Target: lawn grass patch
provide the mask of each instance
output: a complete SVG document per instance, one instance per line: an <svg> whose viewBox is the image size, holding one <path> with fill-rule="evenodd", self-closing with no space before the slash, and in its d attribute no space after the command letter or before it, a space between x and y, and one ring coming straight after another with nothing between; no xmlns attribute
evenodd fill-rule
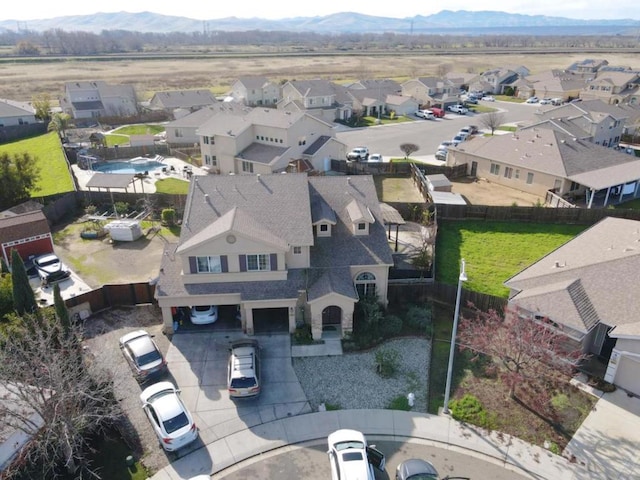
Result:
<svg viewBox="0 0 640 480"><path fill-rule="evenodd" d="M640 199L637 199L611 206L615 209L626 209L639 210L640 208Z"/></svg>
<svg viewBox="0 0 640 480"><path fill-rule="evenodd" d="M509 290L502 285L504 281L573 238L588 227L581 225L496 222L472 221L449 222L440 222L436 247L436 278L439 282L456 285L458 281L460 259L465 258L468 280L463 287L469 290L496 296L507 298Z"/></svg>
<svg viewBox="0 0 640 480"><path fill-rule="evenodd" d="M496 108L478 104L479 105L469 105L469 110L473 112L478 114L482 113L486 113L495 112L499 110Z"/></svg>
<svg viewBox="0 0 640 480"><path fill-rule="evenodd" d="M0 145L0 153L6 152L11 156L26 152L34 158L39 172L39 177L31 194L31 198L44 197L74 191L74 186L67 162L64 155L59 137L54 131L49 133Z"/></svg>
<svg viewBox="0 0 640 480"><path fill-rule="evenodd" d="M144 124L142 125L131 125L120 127L110 133L130 136L128 135L155 135L165 131L165 127L161 125L153 124Z"/></svg>
<svg viewBox="0 0 640 480"><path fill-rule="evenodd" d="M502 125L498 127L497 126L496 130L512 132L514 132L518 129L517 128L516 126L512 126Z"/></svg>
<svg viewBox="0 0 640 480"><path fill-rule="evenodd" d="M501 101L516 103L524 103L525 100L521 99L517 97L504 95L494 95L495 99Z"/></svg>
<svg viewBox="0 0 640 480"><path fill-rule="evenodd" d="M155 184L157 193L186 195L189 190L189 182L177 179L171 178L157 180Z"/></svg>
<svg viewBox="0 0 640 480"><path fill-rule="evenodd" d="M122 145L129 144L130 140L129 135L113 134L105 134L105 140L108 147L112 147L116 145Z"/></svg>

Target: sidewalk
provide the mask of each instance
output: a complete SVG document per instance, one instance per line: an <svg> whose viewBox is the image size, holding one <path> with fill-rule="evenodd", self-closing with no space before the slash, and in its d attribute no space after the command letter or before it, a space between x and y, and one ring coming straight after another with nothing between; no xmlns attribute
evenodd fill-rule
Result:
<svg viewBox="0 0 640 480"><path fill-rule="evenodd" d="M266 452L293 444L326 438L332 432L344 427L359 430L372 440L380 440L408 442L414 439L425 440L440 448L455 450L490 461L532 479L565 480L585 480L593 478L582 466L570 463L564 458L510 436L464 425L448 417L391 410L342 410L313 413L285 418L247 428L217 439L204 447L179 459L153 476L151 480L170 480L187 479L196 475L216 473L246 459Z"/></svg>

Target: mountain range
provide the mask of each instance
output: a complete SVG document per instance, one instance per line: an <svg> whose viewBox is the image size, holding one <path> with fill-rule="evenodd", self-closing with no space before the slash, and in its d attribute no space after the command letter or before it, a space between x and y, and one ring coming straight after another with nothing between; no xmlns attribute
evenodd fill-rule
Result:
<svg viewBox="0 0 640 480"><path fill-rule="evenodd" d="M640 21L631 19L605 20L585 20L537 15L514 14L496 11L456 11L444 10L438 13L426 16L419 15L403 18L379 17L350 12L339 13L323 16L286 18L276 20L228 17L220 19L200 20L175 16L168 16L150 12L131 13L127 12L105 13L77 16L66 16L28 21L6 20L0 21L0 31L28 30L40 32L52 29L62 29L68 31L89 31L98 33L104 30L122 30L159 33L182 32L247 31L253 30L274 31L309 32L328 34L351 33L458 34L474 35L507 33L512 34L552 35L577 34L625 34L638 35L640 31Z"/></svg>

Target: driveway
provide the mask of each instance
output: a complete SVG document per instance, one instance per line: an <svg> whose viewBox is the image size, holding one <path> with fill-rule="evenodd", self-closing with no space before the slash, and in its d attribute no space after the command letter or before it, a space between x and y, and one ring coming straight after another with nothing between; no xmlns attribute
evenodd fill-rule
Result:
<svg viewBox="0 0 640 480"><path fill-rule="evenodd" d="M253 336L260 342L262 354L262 393L258 399L231 400L227 392L226 379L229 342L246 337L242 332L228 331L220 332L212 331L193 333L177 333L173 337L167 353L170 374L181 391L182 397L200 429L200 442L179 452L182 456L204 445L242 430L279 419L312 412L292 365L289 334L275 335L259 335Z"/></svg>
<svg viewBox="0 0 640 480"><path fill-rule="evenodd" d="M616 479L636 479L640 470L640 454L638 448L640 444L640 399L636 397L630 397L621 389L614 392L603 394L565 449L564 456L574 457L575 461L585 467L590 474L590 478L611 480Z"/></svg>

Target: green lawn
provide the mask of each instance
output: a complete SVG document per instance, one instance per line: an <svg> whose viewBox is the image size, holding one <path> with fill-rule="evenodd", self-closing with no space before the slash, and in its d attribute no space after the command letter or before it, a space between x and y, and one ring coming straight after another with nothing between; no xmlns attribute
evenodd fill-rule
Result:
<svg viewBox="0 0 640 480"><path fill-rule="evenodd" d="M153 124L146 124L142 125L131 125L125 126L118 128L111 132L112 134L127 135L145 135L150 134L155 135L165 131L165 127L161 125Z"/></svg>
<svg viewBox="0 0 640 480"><path fill-rule="evenodd" d="M58 135L54 131L46 134L0 145L0 152L7 152L10 156L27 152L36 159L39 172L39 178L35 188L31 193L32 198L51 195L73 191L73 183Z"/></svg>
<svg viewBox="0 0 640 480"><path fill-rule="evenodd" d="M468 105L469 108L472 112L477 113L486 113L495 112L498 110L495 108L484 105L478 105L480 104L476 105Z"/></svg>
<svg viewBox="0 0 640 480"><path fill-rule="evenodd" d="M502 285L505 280L568 241L588 227L581 225L466 221L464 222L440 222L436 247L436 279L440 282L454 285L458 282L460 258L465 258L468 280L464 287L469 290L506 298L509 290Z"/></svg>
<svg viewBox="0 0 640 480"><path fill-rule="evenodd" d="M495 99L497 100L509 102L518 103L523 103L525 100L516 97L503 95L495 95Z"/></svg>
<svg viewBox="0 0 640 480"><path fill-rule="evenodd" d="M123 145L129 143L130 139L128 135L116 134L106 134L105 139L108 147L112 147L116 145Z"/></svg>
<svg viewBox="0 0 640 480"><path fill-rule="evenodd" d="M189 188L189 182L182 180L171 178L159 180L155 183L157 193L172 194L182 194L187 195Z"/></svg>

